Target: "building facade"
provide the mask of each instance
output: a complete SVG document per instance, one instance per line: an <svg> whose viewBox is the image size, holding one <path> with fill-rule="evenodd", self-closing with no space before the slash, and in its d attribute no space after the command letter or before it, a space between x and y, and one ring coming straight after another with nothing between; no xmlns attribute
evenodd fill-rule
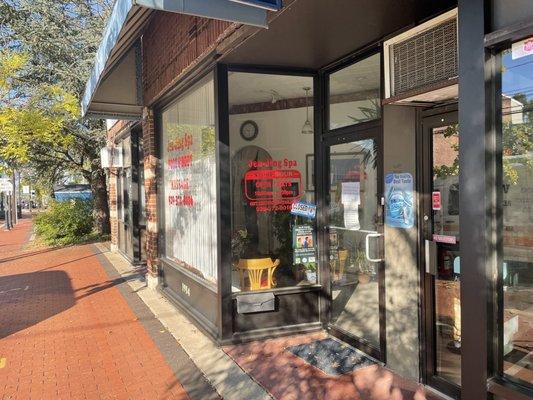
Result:
<svg viewBox="0 0 533 400"><path fill-rule="evenodd" d="M146 262L148 283L166 295L220 345L324 329L407 378L417 380L454 398L473 399L493 398L526 399L533 394L533 215L531 211L533 106L533 3L524 0L386 1L371 2L300 0L277 2L192 1L182 8L168 4L157 9L144 1L118 0L106 30L83 105L84 114L121 120L108 129L108 145L120 159L109 167L109 184L113 245L133 262Z"/></svg>

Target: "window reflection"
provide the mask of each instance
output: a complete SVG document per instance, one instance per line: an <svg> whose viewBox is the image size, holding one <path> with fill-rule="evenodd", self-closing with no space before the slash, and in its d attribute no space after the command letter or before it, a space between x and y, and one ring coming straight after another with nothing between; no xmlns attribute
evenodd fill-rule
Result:
<svg viewBox="0 0 533 400"><path fill-rule="evenodd" d="M503 179L502 197L503 219L503 264L501 269L503 284L503 366L504 374L526 384L533 385L533 209L533 144L532 140L533 130L533 55L517 55L508 50L502 53L502 143L503 154L501 167Z"/></svg>
<svg viewBox="0 0 533 400"><path fill-rule="evenodd" d="M381 111L380 102L380 55L376 54L331 74L329 78L329 129L335 129L377 119L380 118Z"/></svg>

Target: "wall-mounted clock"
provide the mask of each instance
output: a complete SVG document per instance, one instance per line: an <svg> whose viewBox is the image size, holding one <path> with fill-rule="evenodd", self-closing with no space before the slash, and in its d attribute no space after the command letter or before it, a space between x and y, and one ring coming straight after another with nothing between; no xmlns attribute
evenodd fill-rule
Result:
<svg viewBox="0 0 533 400"><path fill-rule="evenodd" d="M252 120L248 120L243 122L240 128L240 133L241 137L245 140L250 141L254 140L258 135L258 127L257 123Z"/></svg>

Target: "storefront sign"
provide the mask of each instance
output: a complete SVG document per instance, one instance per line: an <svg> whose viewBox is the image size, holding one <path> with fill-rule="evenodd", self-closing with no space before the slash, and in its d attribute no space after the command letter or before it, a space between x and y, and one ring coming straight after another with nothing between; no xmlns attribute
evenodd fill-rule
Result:
<svg viewBox="0 0 533 400"><path fill-rule="evenodd" d="M436 191L432 192L432 210L441 210L441 192L439 191Z"/></svg>
<svg viewBox="0 0 533 400"><path fill-rule="evenodd" d="M297 165L297 161L288 159L280 160L255 160L247 162L250 169L244 174L244 193L249 205L255 208L257 212L284 211L291 211L293 203L299 199L301 195L302 179L300 171L296 169Z"/></svg>
<svg viewBox="0 0 533 400"><path fill-rule="evenodd" d="M295 225L293 228L293 240L294 262L296 264L304 264L309 269L316 269L316 255L315 238L314 227L310 225Z"/></svg>
<svg viewBox="0 0 533 400"><path fill-rule="evenodd" d="M527 39L516 42L512 44L512 59L514 60L531 55L533 55L533 37Z"/></svg>
<svg viewBox="0 0 533 400"><path fill-rule="evenodd" d="M304 217L310 219L314 219L316 216L316 205L315 205L301 201L292 204L291 213L291 214Z"/></svg>
<svg viewBox="0 0 533 400"><path fill-rule="evenodd" d="M413 186L413 179L411 173L390 173L385 176L385 197L386 201L385 206L385 221L388 226L405 229L413 227L414 223Z"/></svg>
<svg viewBox="0 0 533 400"><path fill-rule="evenodd" d="M191 168L193 164L193 144L194 146L193 136L190 132L185 134L175 137L168 141L167 146L168 158L166 162L166 169L173 172L173 176L169 181L168 205L180 207L194 207L194 199L190 191L191 187L190 182L191 172Z"/></svg>
<svg viewBox="0 0 533 400"><path fill-rule="evenodd" d="M442 235L434 234L433 237L433 241L436 242L448 244L456 244L456 237L454 236Z"/></svg>

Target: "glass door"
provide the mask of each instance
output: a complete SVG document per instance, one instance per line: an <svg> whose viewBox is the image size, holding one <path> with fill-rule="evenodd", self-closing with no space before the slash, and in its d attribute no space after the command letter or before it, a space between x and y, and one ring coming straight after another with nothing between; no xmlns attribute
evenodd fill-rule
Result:
<svg viewBox="0 0 533 400"><path fill-rule="evenodd" d="M376 358L384 360L384 304L383 265L381 257L382 244L381 165L380 147L377 133L367 131L361 134L348 135L327 146L328 170L326 176L326 243L329 243L329 269L331 298L330 315L330 327L332 332Z"/></svg>
<svg viewBox="0 0 533 400"><path fill-rule="evenodd" d="M461 381L461 313L460 280L459 216L459 130L457 122L457 112L428 117L423 122L423 192L422 196L423 218L422 228L425 276L425 296L426 376L427 383L452 396L459 396Z"/></svg>

